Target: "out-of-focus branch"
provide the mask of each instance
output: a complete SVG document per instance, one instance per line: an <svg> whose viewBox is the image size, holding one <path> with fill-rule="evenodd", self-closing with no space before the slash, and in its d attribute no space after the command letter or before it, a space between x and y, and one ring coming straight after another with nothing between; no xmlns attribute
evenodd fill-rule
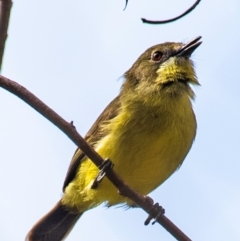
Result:
<svg viewBox="0 0 240 241"><path fill-rule="evenodd" d="M17 83L6 78L0 75L0 87L4 88L18 97L24 101L46 118L66 134L87 156L92 160L95 165L99 167L104 161L99 155L80 135L76 130L72 123L66 121L55 112L46 105L39 99L25 88ZM153 203L150 198L142 196L136 192L126 185L122 179L118 176L114 169L107 170L106 176L116 187L120 194L132 200L140 207L146 211L151 217L156 218L156 222L159 223L179 241L192 241L177 227L163 214L159 215L159 211ZM149 222L151 218L148 218L147 221Z"/></svg>
<svg viewBox="0 0 240 241"><path fill-rule="evenodd" d="M180 15L176 17L170 19L164 20L155 21L151 20L148 20L144 18L142 18L140 19L144 22L142 23L155 24L164 24L172 22L177 20L183 17L192 11L193 11L194 8L199 4L201 0L196 0L196 2L188 9L183 13Z"/></svg>
<svg viewBox="0 0 240 241"><path fill-rule="evenodd" d="M128 4L128 0L126 0L124 9L122 10L125 10Z"/></svg>
<svg viewBox="0 0 240 241"><path fill-rule="evenodd" d="M0 0L0 69L1 71L3 57L5 45L6 40L7 36L8 25L9 23L10 14L12 3L12 1L10 0Z"/></svg>

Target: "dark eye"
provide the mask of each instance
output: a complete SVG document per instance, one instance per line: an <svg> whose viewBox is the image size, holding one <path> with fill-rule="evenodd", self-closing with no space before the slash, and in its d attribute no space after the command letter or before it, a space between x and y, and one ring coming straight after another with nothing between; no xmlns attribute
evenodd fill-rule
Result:
<svg viewBox="0 0 240 241"><path fill-rule="evenodd" d="M157 51L153 53L151 58L153 59L151 60L158 62L156 61L160 61L163 55L160 51Z"/></svg>

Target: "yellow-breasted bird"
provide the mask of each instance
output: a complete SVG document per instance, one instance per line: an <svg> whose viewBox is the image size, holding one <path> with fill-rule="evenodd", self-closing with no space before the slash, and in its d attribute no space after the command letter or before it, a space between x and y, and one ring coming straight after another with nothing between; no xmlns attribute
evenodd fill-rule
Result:
<svg viewBox="0 0 240 241"><path fill-rule="evenodd" d="M191 102L195 95L189 84L199 85L194 68L193 63L190 59L191 53L203 42L199 41L201 37L197 37L186 44L169 42L153 46L145 51L125 74L125 79L119 95L108 105L90 129L85 138L103 158L109 158L113 162L115 171L120 175L127 184L141 194L146 195L165 181L175 170L179 168L191 147L196 134L196 122ZM31 229L26 238L27 241L60 241L69 233L81 215L86 211L103 203L109 206L120 204L134 205L132 201L118 194L115 187L106 177L95 190L91 187L99 171L97 167L89 160L81 150L77 149L70 164L63 187L63 196L53 209L47 214Z"/></svg>

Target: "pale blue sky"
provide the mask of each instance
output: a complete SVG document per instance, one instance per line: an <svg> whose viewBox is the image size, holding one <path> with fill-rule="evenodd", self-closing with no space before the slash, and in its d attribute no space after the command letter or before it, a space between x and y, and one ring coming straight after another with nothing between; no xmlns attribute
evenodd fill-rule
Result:
<svg viewBox="0 0 240 241"><path fill-rule="evenodd" d="M189 0L174 1L158 0L130 0L126 11L122 11L125 2L118 0L87 1L39 0L32 1L16 0L13 5L3 65L2 74L26 87L67 120L73 121L79 132L84 135L107 104L117 95L122 82L119 78L129 69L138 56L150 46L167 41L187 41L199 35L203 36L203 44L194 52L193 57L201 86L195 90L197 98L193 105L197 117L198 125L197 138L181 169L150 195L166 209L166 215L194 241L213 241L240 240L240 144L240 81L239 74L240 4L238 0L204 1L190 14L177 22L165 25L153 26L142 24L139 18L163 19L175 16L190 6L194 2ZM0 222L0 241L24 240L25 236L34 223L53 207L61 196L61 189L68 165L76 147L64 134L22 101L4 90L0 88L0 151L1 155L0 170L1 209ZM126 211L120 208L107 209L102 206L84 214L68 237L67 241L85 240L90 241L107 241L158 240L171 241L176 240L157 224L146 227L142 224L147 216L141 209L135 209Z"/></svg>

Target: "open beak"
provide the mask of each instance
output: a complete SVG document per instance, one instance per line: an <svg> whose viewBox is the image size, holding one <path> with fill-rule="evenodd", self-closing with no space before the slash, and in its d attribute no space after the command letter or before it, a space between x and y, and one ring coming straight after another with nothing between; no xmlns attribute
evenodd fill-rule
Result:
<svg viewBox="0 0 240 241"><path fill-rule="evenodd" d="M196 37L196 38L181 46L179 50L175 53L175 56L180 57L190 57L191 55L197 47L201 45L202 41L198 41L203 37L200 36Z"/></svg>

